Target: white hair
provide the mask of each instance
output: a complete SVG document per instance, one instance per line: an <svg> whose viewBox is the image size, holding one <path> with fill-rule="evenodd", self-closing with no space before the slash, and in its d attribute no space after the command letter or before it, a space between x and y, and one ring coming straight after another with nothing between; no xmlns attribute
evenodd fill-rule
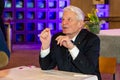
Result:
<svg viewBox="0 0 120 80"><path fill-rule="evenodd" d="M84 21L84 16L85 18L83 11L79 8L71 5L66 7L62 10L65 11L72 11L76 13L78 20L80 20Z"/></svg>

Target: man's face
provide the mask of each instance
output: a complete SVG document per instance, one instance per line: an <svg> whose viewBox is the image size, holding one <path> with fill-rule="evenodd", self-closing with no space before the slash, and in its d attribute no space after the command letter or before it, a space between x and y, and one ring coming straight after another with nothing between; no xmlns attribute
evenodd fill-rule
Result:
<svg viewBox="0 0 120 80"><path fill-rule="evenodd" d="M63 13L62 22L62 30L64 34L69 35L75 35L81 30L82 24L83 21L78 20L76 14L74 12L70 11L66 11Z"/></svg>

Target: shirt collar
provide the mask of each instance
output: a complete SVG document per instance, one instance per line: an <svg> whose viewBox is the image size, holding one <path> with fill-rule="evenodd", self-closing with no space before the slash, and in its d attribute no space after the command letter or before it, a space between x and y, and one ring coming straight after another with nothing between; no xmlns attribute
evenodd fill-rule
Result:
<svg viewBox="0 0 120 80"><path fill-rule="evenodd" d="M77 36L77 35L73 37L72 40L74 42Z"/></svg>

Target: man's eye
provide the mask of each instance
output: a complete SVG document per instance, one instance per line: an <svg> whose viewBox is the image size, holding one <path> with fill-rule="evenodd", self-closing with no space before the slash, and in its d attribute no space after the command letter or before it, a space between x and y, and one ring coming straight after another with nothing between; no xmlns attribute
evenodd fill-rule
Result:
<svg viewBox="0 0 120 80"><path fill-rule="evenodd" d="M71 18L69 18L68 21L71 21Z"/></svg>

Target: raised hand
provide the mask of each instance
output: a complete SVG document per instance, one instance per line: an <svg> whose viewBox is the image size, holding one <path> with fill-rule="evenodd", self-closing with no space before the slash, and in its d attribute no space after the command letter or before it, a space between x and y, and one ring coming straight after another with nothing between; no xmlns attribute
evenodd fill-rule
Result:
<svg viewBox="0 0 120 80"><path fill-rule="evenodd" d="M71 49L75 46L74 45L71 41L71 39L67 36L58 36L56 39L58 45L63 46L69 49Z"/></svg>
<svg viewBox="0 0 120 80"><path fill-rule="evenodd" d="M39 38L40 36L40 40L42 44L41 48L44 50L45 49L46 49L50 47L51 37L51 33L49 28L46 28L40 33Z"/></svg>

